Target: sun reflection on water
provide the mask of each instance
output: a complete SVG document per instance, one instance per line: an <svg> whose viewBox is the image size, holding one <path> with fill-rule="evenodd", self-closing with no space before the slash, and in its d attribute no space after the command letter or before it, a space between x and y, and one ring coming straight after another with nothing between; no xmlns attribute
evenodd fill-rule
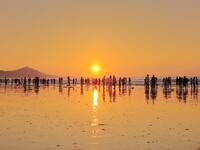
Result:
<svg viewBox="0 0 200 150"><path fill-rule="evenodd" d="M93 96L93 106L98 106L98 93L97 89L94 89Z"/></svg>
<svg viewBox="0 0 200 150"><path fill-rule="evenodd" d="M98 120L96 114L97 116L97 112L98 100L98 93L97 89L94 89L93 94L93 107L92 112L93 110L93 115L92 126L97 126L98 124Z"/></svg>

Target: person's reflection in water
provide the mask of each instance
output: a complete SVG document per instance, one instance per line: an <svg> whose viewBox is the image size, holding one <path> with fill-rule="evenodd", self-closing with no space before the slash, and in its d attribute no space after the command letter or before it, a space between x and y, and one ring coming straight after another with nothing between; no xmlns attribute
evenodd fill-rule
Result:
<svg viewBox="0 0 200 150"><path fill-rule="evenodd" d="M127 90L127 86L122 86L122 95L126 94Z"/></svg>
<svg viewBox="0 0 200 150"><path fill-rule="evenodd" d="M195 100L198 100L198 87L194 88L191 88L191 98Z"/></svg>
<svg viewBox="0 0 200 150"><path fill-rule="evenodd" d="M85 91L89 91L90 85L88 84L86 85L85 86Z"/></svg>
<svg viewBox="0 0 200 150"><path fill-rule="evenodd" d="M62 94L63 94L63 88L61 84L59 86L59 93Z"/></svg>
<svg viewBox="0 0 200 150"><path fill-rule="evenodd" d="M183 91L181 87L180 86L176 88L176 96L180 103L183 98L182 94L183 96Z"/></svg>
<svg viewBox="0 0 200 150"><path fill-rule="evenodd" d="M31 84L28 83L28 89L30 92L31 88Z"/></svg>
<svg viewBox="0 0 200 150"><path fill-rule="evenodd" d="M100 94L101 87L102 86L98 85L98 91Z"/></svg>
<svg viewBox="0 0 200 150"><path fill-rule="evenodd" d="M24 88L24 92L25 94L27 90L27 86L24 85L23 88Z"/></svg>
<svg viewBox="0 0 200 150"><path fill-rule="evenodd" d="M83 84L81 84L80 91L81 91L81 95L85 94L84 93L83 86Z"/></svg>
<svg viewBox="0 0 200 150"><path fill-rule="evenodd" d="M132 88L130 85L128 88L129 96L131 96L131 92Z"/></svg>
<svg viewBox="0 0 200 150"><path fill-rule="evenodd" d="M39 86L34 86L34 91L37 95L39 92Z"/></svg>
<svg viewBox="0 0 200 150"><path fill-rule="evenodd" d="M153 102L153 105L155 100L156 100L157 96L157 87L155 86L156 87L151 87L151 98Z"/></svg>
<svg viewBox="0 0 200 150"><path fill-rule="evenodd" d="M171 88L164 86L163 87L163 94L165 99L171 98Z"/></svg>
<svg viewBox="0 0 200 150"><path fill-rule="evenodd" d="M5 93L7 90L7 85L5 83L4 87Z"/></svg>
<svg viewBox="0 0 200 150"><path fill-rule="evenodd" d="M112 102L112 86L108 85L108 90L109 94L110 102Z"/></svg>
<svg viewBox="0 0 200 150"><path fill-rule="evenodd" d="M70 87L68 85L68 91L67 94L69 98L70 95Z"/></svg>
<svg viewBox="0 0 200 150"><path fill-rule="evenodd" d="M121 91L121 86L119 86L119 95L121 98L122 89Z"/></svg>
<svg viewBox="0 0 200 150"><path fill-rule="evenodd" d="M147 103L148 105L149 103L150 96L149 93L149 87L145 87L145 96Z"/></svg>
<svg viewBox="0 0 200 150"><path fill-rule="evenodd" d="M176 88L176 96L180 103L183 99L184 103L186 103L188 94L188 88L186 88L188 87L184 88L180 86Z"/></svg>
<svg viewBox="0 0 200 150"><path fill-rule="evenodd" d="M183 100L185 104L187 101L188 92L188 88L184 88L183 91Z"/></svg>
<svg viewBox="0 0 200 150"><path fill-rule="evenodd" d="M103 101L105 104L105 87L103 87Z"/></svg>
<svg viewBox="0 0 200 150"><path fill-rule="evenodd" d="M116 100L116 88L114 88L113 95L113 102L117 101Z"/></svg>

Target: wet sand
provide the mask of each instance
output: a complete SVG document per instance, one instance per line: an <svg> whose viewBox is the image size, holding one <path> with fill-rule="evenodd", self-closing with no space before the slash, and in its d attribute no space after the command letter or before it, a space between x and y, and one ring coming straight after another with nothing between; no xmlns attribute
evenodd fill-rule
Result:
<svg viewBox="0 0 200 150"><path fill-rule="evenodd" d="M174 87L169 91L159 87L157 92L149 90L145 90L143 86L135 86L134 89L128 88L119 90L118 86L116 90L99 87L88 86L69 88L65 86L61 87L56 86L42 87L38 90L33 87L27 88L25 92L24 88L0 85L0 149L3 150L59 150L129 150L135 149L139 150L150 149L172 149L177 150L200 149L200 112L199 95L198 90L190 90L183 91Z"/></svg>

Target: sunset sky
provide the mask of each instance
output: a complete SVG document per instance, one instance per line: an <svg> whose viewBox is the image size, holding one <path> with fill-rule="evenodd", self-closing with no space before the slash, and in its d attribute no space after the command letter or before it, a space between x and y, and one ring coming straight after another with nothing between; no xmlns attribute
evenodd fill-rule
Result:
<svg viewBox="0 0 200 150"><path fill-rule="evenodd" d="M0 70L12 70L27 66L31 67L46 73L64 76L64 75L79 76L100 76L114 74L117 76L145 76L147 73L159 76L193 75L200 76L200 0L124 0L27 0L0 0L0 51L1 57ZM92 67L97 64L100 68L99 73L92 73Z"/></svg>

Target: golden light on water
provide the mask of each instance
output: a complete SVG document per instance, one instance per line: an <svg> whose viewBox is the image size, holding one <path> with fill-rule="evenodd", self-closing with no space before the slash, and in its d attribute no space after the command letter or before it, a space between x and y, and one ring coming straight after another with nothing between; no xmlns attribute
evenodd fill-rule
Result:
<svg viewBox="0 0 200 150"><path fill-rule="evenodd" d="M93 126L97 126L99 122L97 117L97 113L98 109L97 111L98 101L98 93L97 89L94 89L93 94L93 107L92 112L93 110L93 119L91 125ZM94 139L96 136L97 135L93 135Z"/></svg>
<svg viewBox="0 0 200 150"><path fill-rule="evenodd" d="M94 90L93 95L93 106L98 106L98 92L95 88Z"/></svg>

